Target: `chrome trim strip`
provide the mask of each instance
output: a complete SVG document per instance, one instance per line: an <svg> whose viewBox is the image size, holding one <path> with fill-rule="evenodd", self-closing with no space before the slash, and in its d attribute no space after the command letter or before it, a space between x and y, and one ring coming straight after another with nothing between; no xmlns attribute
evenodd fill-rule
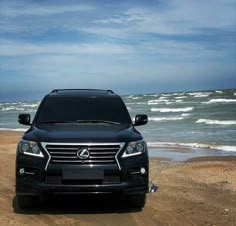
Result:
<svg viewBox="0 0 236 226"><path fill-rule="evenodd" d="M104 146L115 145L119 145L120 147L115 156L115 159L117 163L119 170L121 170L121 168L120 164L118 160L118 156L123 148L125 144L124 142L122 143L55 143L45 142L41 142L41 145L47 154L48 156L49 157L47 162L45 166L45 171L47 171L48 166L51 159L51 156L48 151L46 147L48 145L57 145L66 146L77 145L79 146L84 145L89 147L102 145Z"/></svg>
<svg viewBox="0 0 236 226"><path fill-rule="evenodd" d="M45 166L45 171L47 171L47 168L49 163L51 159L51 155L49 153L46 148L46 145L49 143L45 142L41 142L41 145L47 154L48 156L49 157L47 162Z"/></svg>
<svg viewBox="0 0 236 226"><path fill-rule="evenodd" d="M78 162L79 163L84 163L82 162L87 163L93 163L97 162L98 163L103 163L105 162L110 163L108 162L112 163L114 161L112 160L52 160L52 162L63 163L74 163Z"/></svg>
<svg viewBox="0 0 236 226"><path fill-rule="evenodd" d="M137 172L131 172L132 175L139 174L141 174L139 171Z"/></svg>
<svg viewBox="0 0 236 226"><path fill-rule="evenodd" d="M123 143L120 143L120 148L116 155L115 156L116 161L118 165L120 171L121 171L121 167L119 161L118 160L118 156L122 150L125 145L124 141Z"/></svg>
<svg viewBox="0 0 236 226"><path fill-rule="evenodd" d="M24 174L29 175L34 175L36 174L32 172L28 172L26 170Z"/></svg>
<svg viewBox="0 0 236 226"><path fill-rule="evenodd" d="M52 145L59 145L64 146L79 145L90 146L94 146L98 145L97 146L101 145L108 146L115 145L119 145L122 143L63 143L51 142L53 143L47 142L41 142L41 144Z"/></svg>

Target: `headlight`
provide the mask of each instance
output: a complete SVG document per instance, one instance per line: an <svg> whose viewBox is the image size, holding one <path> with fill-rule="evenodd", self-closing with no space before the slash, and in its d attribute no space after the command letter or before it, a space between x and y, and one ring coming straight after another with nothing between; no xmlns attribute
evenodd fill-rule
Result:
<svg viewBox="0 0 236 226"><path fill-rule="evenodd" d="M146 148L146 142L142 140L143 141L130 142L126 148L122 156L123 157L127 157L132 156L139 155L145 152Z"/></svg>
<svg viewBox="0 0 236 226"><path fill-rule="evenodd" d="M39 157L44 157L44 156L39 147L37 143L33 141L21 140L19 143L19 151L24 154L27 155L29 155Z"/></svg>

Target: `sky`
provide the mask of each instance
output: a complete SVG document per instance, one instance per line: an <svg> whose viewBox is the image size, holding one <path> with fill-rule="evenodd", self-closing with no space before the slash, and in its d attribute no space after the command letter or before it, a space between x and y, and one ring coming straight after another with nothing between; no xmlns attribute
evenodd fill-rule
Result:
<svg viewBox="0 0 236 226"><path fill-rule="evenodd" d="M52 90L60 88L87 88L112 89L119 94L130 94L168 92L236 88L236 0L132 0L128 1L106 0L93 1L39 0L35 1L19 0L0 0L0 100L21 100L39 99Z"/></svg>

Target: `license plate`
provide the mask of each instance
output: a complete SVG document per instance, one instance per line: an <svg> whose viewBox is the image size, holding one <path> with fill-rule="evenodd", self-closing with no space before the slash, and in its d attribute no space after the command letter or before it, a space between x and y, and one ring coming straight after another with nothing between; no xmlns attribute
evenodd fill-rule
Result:
<svg viewBox="0 0 236 226"><path fill-rule="evenodd" d="M103 170L85 169L63 169L62 175L62 179L65 180L100 180L104 179L104 172Z"/></svg>

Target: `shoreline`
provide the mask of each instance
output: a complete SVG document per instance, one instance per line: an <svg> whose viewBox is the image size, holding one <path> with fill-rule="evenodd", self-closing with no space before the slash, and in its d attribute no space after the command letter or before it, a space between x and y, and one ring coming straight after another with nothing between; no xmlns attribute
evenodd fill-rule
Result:
<svg viewBox="0 0 236 226"><path fill-rule="evenodd" d="M210 148L206 145L193 146L195 145L193 144L187 144L181 143L183 144L174 143L152 142L146 142L148 143L148 147L149 157L151 158L156 157L165 158L169 159L173 161L186 161L186 160L194 158L211 156L212 157L217 156L221 157L232 156L236 156L236 150L234 151L225 151L218 149ZM26 131L10 130L5 130L0 128L0 138L2 137L10 136L12 137L13 135L20 138L23 134ZM236 148L236 146L231 146L235 148ZM17 140L16 143L18 142Z"/></svg>
<svg viewBox="0 0 236 226"><path fill-rule="evenodd" d="M236 221L236 156L208 156L193 158L183 161L173 161L172 159L163 157L151 157L149 161L149 177L150 181L158 186L157 192L147 194L147 199L145 207L142 211L132 210L120 205L114 205L113 199L107 198L100 199L94 195L90 200L86 199L81 201L77 196L72 196L71 198L55 197L49 200L47 204L28 210L20 210L16 208L15 190L14 186L15 182L15 159L16 145L23 132L4 131L0 131L0 173L1 177L0 184L0 225L6 225L10 224L19 225L54 225L58 224L85 225L132 225L136 226L151 225L233 225ZM180 154L186 154L181 151ZM180 153L176 151L172 153Z"/></svg>

